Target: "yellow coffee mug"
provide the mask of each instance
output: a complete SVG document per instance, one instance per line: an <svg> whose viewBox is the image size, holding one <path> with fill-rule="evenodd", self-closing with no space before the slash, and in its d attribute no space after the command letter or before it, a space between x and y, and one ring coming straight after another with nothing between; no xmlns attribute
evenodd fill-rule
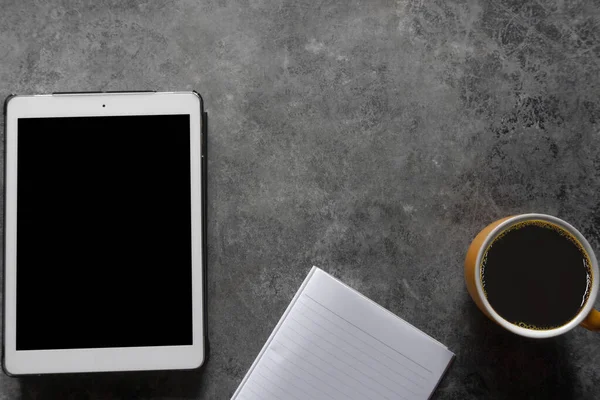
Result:
<svg viewBox="0 0 600 400"><path fill-rule="evenodd" d="M466 285L469 293L479 308L491 319L506 329L521 336L536 338L546 338L560 335L579 325L593 331L600 331L600 312L592 308L599 289L600 277L598 264L591 246L582 234L570 224L558 218L543 214L522 214L504 218L491 223L480 232L471 243L466 256L464 268ZM522 327L508 321L500 316L491 306L484 293L481 277L481 270L482 258L489 246L497 236L511 226L529 220L538 220L545 221L558 226L571 234L580 242L590 259L592 276L590 293L586 303L575 317L567 323L559 327L546 330L538 330Z"/></svg>

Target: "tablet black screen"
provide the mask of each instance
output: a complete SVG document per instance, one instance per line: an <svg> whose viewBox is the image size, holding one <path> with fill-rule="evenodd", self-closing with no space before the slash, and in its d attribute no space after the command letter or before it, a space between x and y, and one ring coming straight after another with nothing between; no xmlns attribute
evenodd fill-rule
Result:
<svg viewBox="0 0 600 400"><path fill-rule="evenodd" d="M17 311L16 350L25 350L192 345L192 329L190 142L190 115L162 115L156 116L84 117L18 119L17 277Z"/></svg>

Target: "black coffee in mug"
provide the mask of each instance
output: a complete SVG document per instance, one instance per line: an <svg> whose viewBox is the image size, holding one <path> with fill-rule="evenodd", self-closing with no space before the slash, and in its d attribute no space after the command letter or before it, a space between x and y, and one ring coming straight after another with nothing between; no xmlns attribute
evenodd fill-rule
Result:
<svg viewBox="0 0 600 400"><path fill-rule="evenodd" d="M575 318L588 299L591 288L591 260L581 243L573 235L557 225L542 220L527 220L508 227L493 240L484 253L481 264L481 281L485 295L492 308L504 319L514 324L525 328L543 330L556 328L564 325Z"/></svg>

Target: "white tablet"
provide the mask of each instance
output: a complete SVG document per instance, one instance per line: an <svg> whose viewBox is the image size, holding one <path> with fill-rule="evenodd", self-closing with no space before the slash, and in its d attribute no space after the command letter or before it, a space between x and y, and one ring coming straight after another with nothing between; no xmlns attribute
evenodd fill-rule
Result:
<svg viewBox="0 0 600 400"><path fill-rule="evenodd" d="M61 94L11 97L5 103L4 318L3 367L11 375L55 373L177 369L191 369L201 366L205 357L204 284L205 236L204 232L205 118L201 96L192 92L164 93L126 93Z"/></svg>

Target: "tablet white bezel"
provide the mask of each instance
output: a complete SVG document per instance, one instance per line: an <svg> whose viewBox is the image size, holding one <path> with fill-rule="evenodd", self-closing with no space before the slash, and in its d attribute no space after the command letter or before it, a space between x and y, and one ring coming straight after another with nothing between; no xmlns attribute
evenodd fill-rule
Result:
<svg viewBox="0 0 600 400"><path fill-rule="evenodd" d="M6 372L13 375L55 373L179 369L190 369L198 367L204 362L204 352L203 277L202 185L201 134L202 130L201 99L196 93L188 92L170 93L70 94L61 95L17 96L10 99L7 104L5 133L6 158L5 171L5 294L4 335L4 367ZM192 231L192 268L193 344L184 346L137 347L90 349L42 350L16 351L16 254L17 162L17 122L19 118L52 117L145 115L162 115L166 114L190 114L191 205Z"/></svg>

